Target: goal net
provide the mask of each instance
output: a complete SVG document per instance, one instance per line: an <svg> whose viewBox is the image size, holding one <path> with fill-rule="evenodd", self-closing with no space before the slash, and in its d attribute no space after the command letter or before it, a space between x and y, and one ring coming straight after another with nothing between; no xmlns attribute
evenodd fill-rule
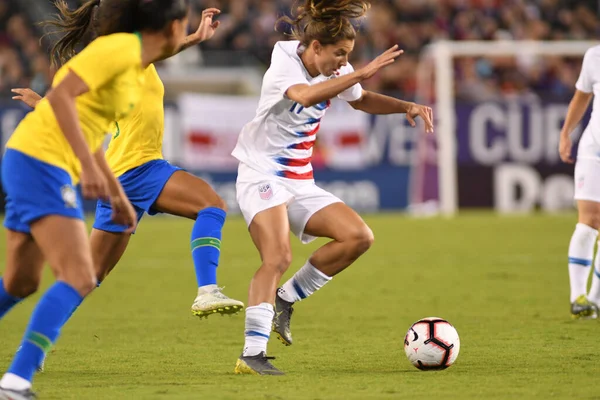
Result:
<svg viewBox="0 0 600 400"><path fill-rule="evenodd" d="M436 118L435 136L423 137L418 144L418 160L411 176L411 209L416 213L454 215L460 208L491 208L501 212L529 212L536 209L556 211L572 207L573 180L572 167L561 163L557 151L559 134L581 65L585 51L599 43L589 41L439 41L427 47L421 55L418 73L417 102L433 105Z"/></svg>

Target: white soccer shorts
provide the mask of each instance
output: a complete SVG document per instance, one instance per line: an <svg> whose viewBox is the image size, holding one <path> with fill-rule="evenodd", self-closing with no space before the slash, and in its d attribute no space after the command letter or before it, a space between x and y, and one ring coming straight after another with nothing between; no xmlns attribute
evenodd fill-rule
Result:
<svg viewBox="0 0 600 400"><path fill-rule="evenodd" d="M240 162L238 170L238 175L236 183L236 197L242 213L248 226L259 212L287 203L288 216L291 230L303 243L309 243L317 238L303 233L305 227L310 218L318 211L334 203L342 202L339 198L319 187L311 180L293 180L263 173L255 170Z"/></svg>

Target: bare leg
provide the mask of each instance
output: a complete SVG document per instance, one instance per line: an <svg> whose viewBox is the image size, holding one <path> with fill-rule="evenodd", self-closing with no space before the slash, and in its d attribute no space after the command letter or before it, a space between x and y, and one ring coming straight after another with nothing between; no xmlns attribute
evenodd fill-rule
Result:
<svg viewBox="0 0 600 400"><path fill-rule="evenodd" d="M195 220L191 236L191 251L198 287L197 295L191 308L193 315L203 318L215 314L235 314L244 308L243 302L227 297L217 285L217 269L219 264L222 234L222 228L226 218L226 204L207 183L201 179L184 171L176 171L166 184L153 207L159 211Z"/></svg>

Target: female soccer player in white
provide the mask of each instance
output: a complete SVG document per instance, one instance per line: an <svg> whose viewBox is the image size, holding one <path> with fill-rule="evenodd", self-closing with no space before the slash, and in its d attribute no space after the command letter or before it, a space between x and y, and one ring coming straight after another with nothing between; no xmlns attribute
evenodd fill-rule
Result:
<svg viewBox="0 0 600 400"><path fill-rule="evenodd" d="M570 103L565 122L561 134L559 148L560 157L564 162L573 163L571 134L581 120L590 103L591 99L595 97L591 118L580 140L575 168L575 198L578 210L578 221L570 242L568 257L568 265L571 289L570 290L571 314L573 318L597 318L600 301L600 257L596 256L590 293L586 296L588 279L594 253L595 244L600 226L600 77L600 46L596 46L586 52L574 95Z"/></svg>
<svg viewBox="0 0 600 400"><path fill-rule="evenodd" d="M352 20L363 16L370 5L360 0L307 0L295 19L284 18L292 27L295 40L279 42L274 47L270 67L264 76L260 101L255 118L244 127L232 154L240 161L236 186L238 202L249 228L250 234L261 256L262 264L251 281L246 318L244 350L236 365L235 372L241 374L281 375L281 371L271 365L265 353L272 326L285 344L291 344L290 321L293 303L309 296L367 251L373 242L373 233L357 213L334 196L315 185L311 163L312 150L320 121L330 104L330 98L337 97L348 102L356 109L375 114L406 113L408 121L415 127L414 117L420 116L424 120L427 132L433 132L431 108L363 90L359 82L371 77L380 69L392 63L402 52L395 45L360 70L354 71L347 58L353 49L356 35ZM332 238L331 242L317 250L297 273L275 293L280 280L292 261L289 236L290 230L306 244L318 237ZM275 313L272 304L275 296Z"/></svg>

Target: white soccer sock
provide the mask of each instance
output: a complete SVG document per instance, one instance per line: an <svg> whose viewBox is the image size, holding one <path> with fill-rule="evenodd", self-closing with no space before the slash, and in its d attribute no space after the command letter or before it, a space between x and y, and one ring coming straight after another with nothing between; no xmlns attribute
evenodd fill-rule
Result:
<svg viewBox="0 0 600 400"><path fill-rule="evenodd" d="M590 291L588 297L588 299L598 305L600 304L600 252L597 252L594 264L594 267L592 275L592 283ZM599 245L600 247L600 242Z"/></svg>
<svg viewBox="0 0 600 400"><path fill-rule="evenodd" d="M9 389L19 391L25 390L31 388L31 383L25 379L19 376L12 373L6 373L0 381L0 387L5 389Z"/></svg>
<svg viewBox="0 0 600 400"><path fill-rule="evenodd" d="M280 288L278 290L278 295L284 300L293 303L309 296L329 282L332 278L315 268L308 260L305 265L290 279Z"/></svg>
<svg viewBox="0 0 600 400"><path fill-rule="evenodd" d="M592 263L595 242L598 234L598 231L584 224L578 223L572 236L568 252L570 285L571 289L570 300L572 302L581 295L585 295L587 291L587 284L589 276L589 267Z"/></svg>
<svg viewBox="0 0 600 400"><path fill-rule="evenodd" d="M254 356L264 351L266 354L268 340L269 340L274 312L272 304L266 303L262 303L258 305L246 308L245 331L245 343L243 353L244 356Z"/></svg>

